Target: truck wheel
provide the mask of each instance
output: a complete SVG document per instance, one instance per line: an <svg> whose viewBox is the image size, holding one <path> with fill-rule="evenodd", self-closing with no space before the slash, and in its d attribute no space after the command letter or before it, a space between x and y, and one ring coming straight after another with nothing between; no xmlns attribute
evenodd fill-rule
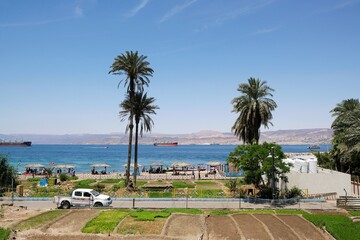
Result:
<svg viewBox="0 0 360 240"><path fill-rule="evenodd" d="M94 207L102 207L104 205L100 202L96 202L94 205Z"/></svg>
<svg viewBox="0 0 360 240"><path fill-rule="evenodd" d="M67 201L63 201L62 203L61 201L61 205L60 208L65 209L69 209L70 207L70 203Z"/></svg>

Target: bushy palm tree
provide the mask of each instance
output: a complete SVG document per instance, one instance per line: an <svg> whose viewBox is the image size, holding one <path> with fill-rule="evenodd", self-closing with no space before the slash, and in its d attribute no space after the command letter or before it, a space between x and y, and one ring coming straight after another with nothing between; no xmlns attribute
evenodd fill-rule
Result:
<svg viewBox="0 0 360 240"><path fill-rule="evenodd" d="M134 185L136 188L136 176L138 168L138 135L142 136L144 130L146 132L151 131L154 122L149 115L156 114L155 110L159 107L153 104L156 99L151 97L148 98L146 93L140 92L136 92L132 100L129 95L120 105L121 109L120 114L121 119L124 120L132 115L134 116L135 120L135 137L134 170Z"/></svg>
<svg viewBox="0 0 360 240"><path fill-rule="evenodd" d="M358 159L360 158L360 103L358 99L348 99L341 102L342 103L337 104L335 108L331 110L332 116L336 117L332 125L333 130L334 128L333 145L332 154L335 159L336 165L338 169L342 171L347 171L350 167L351 172L355 172L360 173L360 163Z"/></svg>
<svg viewBox="0 0 360 240"><path fill-rule="evenodd" d="M144 85L148 87L149 81L150 83L149 77L151 77L153 73L153 69L149 67L150 63L146 61L147 57L142 55L139 55L137 51L136 52L130 51L126 51L125 54L122 54L116 57L109 73L114 74L124 74L125 78L119 82L119 87L121 82L124 82L124 86L126 86L128 95L130 99L133 99L136 91L143 91ZM132 141L133 133L133 115L130 111L129 124L126 129L126 132L130 131L129 132L128 158L127 165L126 180L128 184L130 176L129 168L130 170L131 158Z"/></svg>
<svg viewBox="0 0 360 240"><path fill-rule="evenodd" d="M261 81L258 79L253 78L249 78L247 83L240 84L237 90L242 93L242 95L233 99L231 103L233 104L233 108L232 112L239 113L241 114L239 116L232 127L232 129L237 137L245 143L251 144L259 142L260 134L260 130L261 125L268 128L268 124L273 124L269 121L272 119L272 112L277 106L274 100L271 99L272 95L273 89L266 85L267 81Z"/></svg>

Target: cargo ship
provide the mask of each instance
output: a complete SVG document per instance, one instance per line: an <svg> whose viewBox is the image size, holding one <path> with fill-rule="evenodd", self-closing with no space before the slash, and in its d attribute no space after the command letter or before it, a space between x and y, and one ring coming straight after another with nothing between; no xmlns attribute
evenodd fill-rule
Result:
<svg viewBox="0 0 360 240"><path fill-rule="evenodd" d="M0 141L0 146L31 146L32 144L32 142L30 141L18 142L14 141L16 142L4 141Z"/></svg>
<svg viewBox="0 0 360 240"><path fill-rule="evenodd" d="M178 144L178 142L158 142L154 143L154 146L177 146Z"/></svg>

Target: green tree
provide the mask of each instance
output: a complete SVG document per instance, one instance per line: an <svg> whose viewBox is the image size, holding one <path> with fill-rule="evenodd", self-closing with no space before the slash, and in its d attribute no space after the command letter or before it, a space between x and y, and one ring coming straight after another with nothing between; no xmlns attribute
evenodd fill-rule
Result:
<svg viewBox="0 0 360 240"><path fill-rule="evenodd" d="M124 86L127 87L127 93L132 100L136 91L142 92L144 88L144 84L147 87L150 81L148 77L152 77L153 69L149 67L150 63L146 60L148 56L139 55L137 51L136 52L130 51L126 51L125 53L120 55L115 58L114 62L111 67L109 74L124 74L125 78L119 82L118 88L121 82L124 82ZM126 132L129 132L128 158L127 167L126 178L128 184L130 175L129 169L130 171L132 143L134 122L132 110L131 112L130 110L129 123L126 128Z"/></svg>
<svg viewBox="0 0 360 240"><path fill-rule="evenodd" d="M328 169L336 169L336 164L334 159L330 153L328 152L314 152L314 154L316 157L318 162L317 162L319 166Z"/></svg>
<svg viewBox="0 0 360 240"><path fill-rule="evenodd" d="M17 184L18 186L18 181L16 172L14 168L8 163L8 159L7 155L0 155L0 196L2 196L4 192L8 189L12 187L12 182L13 180L13 185L15 188Z"/></svg>
<svg viewBox="0 0 360 240"><path fill-rule="evenodd" d="M135 132L134 167L134 187L136 188L136 175L138 168L138 135L142 136L144 130L146 132L151 131L154 122L149 115L156 114L155 110L160 108L157 106L152 104L155 102L155 98L151 97L147 97L147 94L142 92L136 92L132 100L129 96L120 104L121 109L120 114L121 119L124 120L132 115L134 116L135 120ZM140 125L140 130L139 128Z"/></svg>
<svg viewBox="0 0 360 240"><path fill-rule="evenodd" d="M331 110L332 115L335 119L332 124L332 128L334 129L333 144L333 148L331 152L335 160L337 168L341 171L346 171L350 170L351 173L360 174L360 108L360 104L358 99L348 99L341 102L342 103L337 104L335 108Z"/></svg>
<svg viewBox="0 0 360 240"><path fill-rule="evenodd" d="M260 134L260 130L261 124L268 129L268 124L273 124L269 121L272 119L272 112L277 106L274 100L271 99L272 95L273 89L266 85L267 81L261 81L258 79L253 78L249 78L247 83L240 84L237 90L242 93L242 95L233 99L231 103L233 104L233 108L232 112L240 113L239 117L236 120L232 128L236 136L245 143L251 144L259 142Z"/></svg>
<svg viewBox="0 0 360 240"><path fill-rule="evenodd" d="M271 152L272 146L274 149L274 165L275 179L277 182L278 176L282 177L283 174L290 171L290 165L285 163L282 160L287 157L282 151L281 146L273 143L266 143L261 144L241 145L237 146L234 151L230 153L227 159L227 163L233 163L236 167L240 167L244 172L245 177L244 178L245 183L250 184L254 184L257 188L264 187L270 187L270 180L272 176L272 163L273 157L271 156ZM262 178L265 174L266 179Z"/></svg>

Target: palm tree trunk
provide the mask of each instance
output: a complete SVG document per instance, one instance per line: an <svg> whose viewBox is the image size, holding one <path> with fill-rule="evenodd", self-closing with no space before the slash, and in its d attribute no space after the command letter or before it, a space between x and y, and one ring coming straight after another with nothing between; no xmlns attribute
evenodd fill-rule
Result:
<svg viewBox="0 0 360 240"><path fill-rule="evenodd" d="M134 187L136 190L136 182L138 167L138 126L139 124L136 120L135 127L135 141L134 158Z"/></svg>
<svg viewBox="0 0 360 240"><path fill-rule="evenodd" d="M127 185L129 185L130 181L130 172L131 158L132 146L133 128L133 116L130 117L129 132L129 136L128 153L128 157L126 173L126 177ZM131 114L132 116L132 113Z"/></svg>

